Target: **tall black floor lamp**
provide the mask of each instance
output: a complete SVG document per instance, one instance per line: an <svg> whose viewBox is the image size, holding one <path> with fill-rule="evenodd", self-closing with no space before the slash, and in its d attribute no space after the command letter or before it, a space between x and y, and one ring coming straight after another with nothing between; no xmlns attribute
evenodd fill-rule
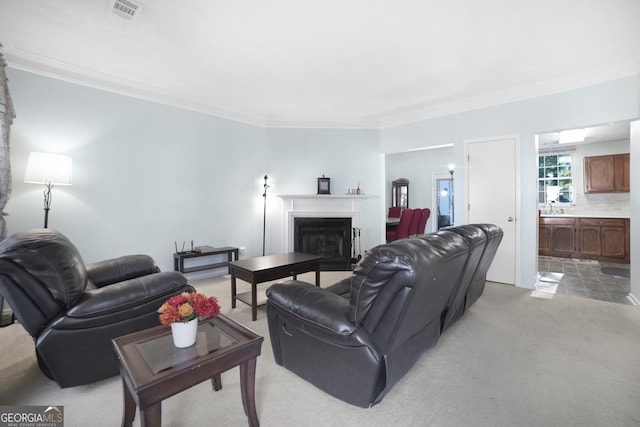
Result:
<svg viewBox="0 0 640 427"><path fill-rule="evenodd" d="M451 178L451 187L450 191L451 195L450 194L451 204L451 222L450 220L452 226L455 224L454 219L454 211L455 207L454 196L454 166L453 164L449 164L449 171Z"/></svg>
<svg viewBox="0 0 640 427"><path fill-rule="evenodd" d="M266 174L264 177L263 206L264 204L263 215L263 236L262 255L265 256L266 228L266 208L267 194L267 190L269 187L267 183L268 177Z"/></svg>

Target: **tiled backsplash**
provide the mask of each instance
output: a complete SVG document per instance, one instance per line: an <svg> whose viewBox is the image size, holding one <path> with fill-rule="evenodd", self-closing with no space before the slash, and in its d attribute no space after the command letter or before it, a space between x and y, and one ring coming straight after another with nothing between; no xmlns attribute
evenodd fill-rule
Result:
<svg viewBox="0 0 640 427"><path fill-rule="evenodd" d="M580 192L575 195L576 201L575 206L569 209L565 209L565 211L573 210L577 213L584 211L599 211L612 212L629 215L630 211L630 193L614 193L592 194L585 194Z"/></svg>

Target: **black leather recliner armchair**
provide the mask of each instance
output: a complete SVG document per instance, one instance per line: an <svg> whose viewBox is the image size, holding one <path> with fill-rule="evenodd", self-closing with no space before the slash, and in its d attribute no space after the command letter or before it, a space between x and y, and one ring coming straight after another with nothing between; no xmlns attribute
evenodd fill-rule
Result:
<svg viewBox="0 0 640 427"><path fill-rule="evenodd" d="M50 229L36 229L14 234L0 243L0 292L7 300L17 319L33 338L39 365L43 373L63 387L83 385L119 374L119 366L111 340L116 337L159 325L157 308L172 295L194 291L182 274L175 272L160 272L153 259L146 255L130 255L85 265L76 247L62 234Z"/></svg>
<svg viewBox="0 0 640 427"><path fill-rule="evenodd" d="M267 317L275 361L333 396L356 406L367 407L378 402L411 368L422 354L437 342L445 324L449 327L482 292L479 282L485 279L489 267L502 234L498 227L477 225L455 230L448 229L414 238L400 240L373 248L362 257L351 277L324 289L299 281L290 281L274 284L267 291ZM468 298L472 284L474 300ZM489 240L493 243L487 252Z"/></svg>

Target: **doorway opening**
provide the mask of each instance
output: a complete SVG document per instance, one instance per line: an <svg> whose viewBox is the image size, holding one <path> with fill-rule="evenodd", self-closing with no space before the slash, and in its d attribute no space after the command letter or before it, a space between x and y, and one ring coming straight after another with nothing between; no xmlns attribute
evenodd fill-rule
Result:
<svg viewBox="0 0 640 427"><path fill-rule="evenodd" d="M433 231L436 231L441 228L453 225L453 191L453 181L449 174L434 174L432 180L433 189L432 193L433 197L432 206L435 206L437 215L436 220L432 222Z"/></svg>
<svg viewBox="0 0 640 427"><path fill-rule="evenodd" d="M622 121L577 129L555 131L536 134L536 148L538 156L538 214L535 226L537 231L538 279L536 287L552 293L563 293L608 301L625 303L630 290L629 278L608 274L610 266L621 268L625 276L630 275L630 239L628 222L630 215L630 193L627 189L614 187L620 183L628 182L630 143L630 121ZM606 187L594 189L592 183L601 181L614 188ZM574 136L579 136L563 143L563 135ZM552 192L548 189L560 189L559 194ZM572 173L567 172L567 164L572 168ZM608 179L613 174L615 179ZM560 162L562 156L567 158Z"/></svg>

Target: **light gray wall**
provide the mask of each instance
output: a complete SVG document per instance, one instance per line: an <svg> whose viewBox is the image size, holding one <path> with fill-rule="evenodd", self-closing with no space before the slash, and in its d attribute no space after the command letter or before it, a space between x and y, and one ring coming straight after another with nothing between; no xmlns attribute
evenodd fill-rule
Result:
<svg viewBox="0 0 640 427"><path fill-rule="evenodd" d="M29 151L44 151L68 154L74 159L74 185L54 188L50 225L66 233L79 247L87 262L133 252L148 253L156 258L163 269L172 269L173 242L194 240L198 244L246 246L248 257L262 253L262 177L266 173L273 177L271 194L315 193L317 177L323 174L332 178L332 193L345 192L360 182L362 190L373 197L367 200L363 229L363 249L383 241L386 184L384 155L453 142L456 168L456 206L463 204L464 194L464 139L519 133L521 142L519 171L521 183L535 182L537 170L534 134L640 117L640 75L572 91L379 130L265 129L93 89L9 68L7 72L17 115L12 131L13 194L6 208L9 233L42 225L42 187L21 182ZM536 187L523 184L521 190L521 285L532 286L536 276ZM275 198L269 197L267 254L279 251L281 217L274 222L273 210L279 208ZM632 170L640 165L640 156L631 155ZM462 224L466 213L455 211ZM632 196L640 186L632 184Z"/></svg>
<svg viewBox="0 0 640 427"><path fill-rule="evenodd" d="M630 153L631 167L630 173L631 199L631 217L630 228L631 240L630 244L631 258L631 262L632 266L637 266L631 268L631 292L636 299L636 302L640 303L640 268L636 268L640 263L640 239L638 239L640 226L637 221L632 220L635 218L640 218L640 191L634 189L640 188L640 157L640 120L631 123Z"/></svg>
<svg viewBox="0 0 640 427"><path fill-rule="evenodd" d="M73 158L73 186L54 188L49 226L60 230L77 245L86 263L130 253L147 253L154 257L163 270L173 270L174 241L204 245L246 247L245 257L261 255L262 251L263 201L263 177L267 172L272 178L268 201L267 254L280 251L280 219L270 213L278 201L273 194L316 194L316 176L332 176L332 190L342 192L359 181L364 189L379 197L370 199L371 211L364 217L369 246L380 241L379 218L374 213L381 203L376 185L381 180L377 131L357 130L270 130L77 85L9 68L10 89L17 113L12 129L11 161L13 170L13 192L6 209L9 233L43 226L43 186L23 183L28 152L39 151L67 154Z"/></svg>
<svg viewBox="0 0 640 427"><path fill-rule="evenodd" d="M520 249L520 286L534 287L537 270L536 242L537 204L535 180L537 176L537 156L534 140L534 134L637 118L640 117L640 75L570 91L428 120L381 130L380 143L381 151L386 154L400 152L454 142L455 165L464 165L464 141L468 139L515 134L520 134L520 163L517 168L520 175L521 217L519 221L521 242ZM464 200L464 186L466 171L461 167L456 167L455 204L462 207ZM465 223L466 212L456 210L457 223ZM636 163L640 166L640 157L631 157L632 169ZM640 186L632 186L632 192L640 190ZM632 258L640 260L640 255L632 253Z"/></svg>
<svg viewBox="0 0 640 427"><path fill-rule="evenodd" d="M379 161L378 130L326 129L281 129L273 128L267 130L268 161L267 168L269 177L273 177L273 188L269 190L272 195L317 194L317 178L323 176L331 178L331 195L346 195L349 189L360 187L361 194L369 196L364 202L363 223L361 234L363 251L383 242L383 237L380 226L383 211L384 193L379 192L382 175ZM275 196L270 203L269 217L282 218L282 202ZM272 236L281 236L283 221L273 221L269 230ZM283 252L284 248L280 246L271 246L271 253ZM283 239L271 239L274 245Z"/></svg>

